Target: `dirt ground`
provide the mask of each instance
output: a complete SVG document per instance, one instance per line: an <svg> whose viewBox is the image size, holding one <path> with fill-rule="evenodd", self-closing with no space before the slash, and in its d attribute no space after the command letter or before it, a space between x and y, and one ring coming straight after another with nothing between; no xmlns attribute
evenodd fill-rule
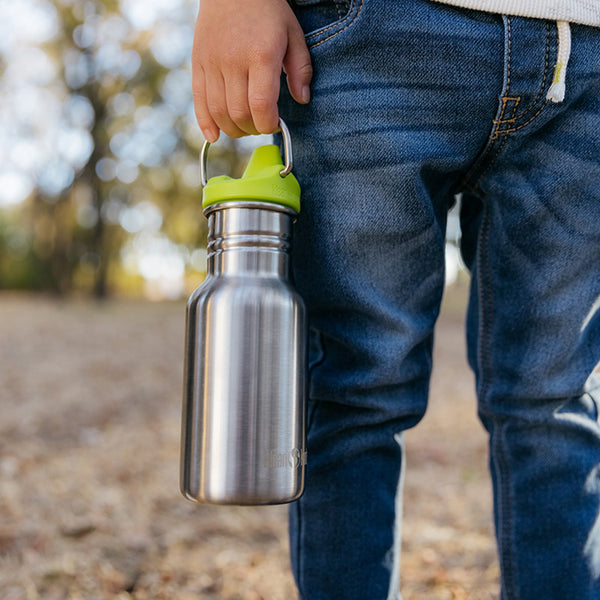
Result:
<svg viewBox="0 0 600 600"><path fill-rule="evenodd" d="M296 594L287 561L286 507L226 508L194 505L183 499L178 490L181 373L184 304L113 301L101 305L75 300L65 301L0 294L0 600L262 600L295 600ZM466 367L463 330L465 286L450 290L438 328L430 408L423 422L407 435L407 465L402 566L403 600L492 600L498 598L498 573L491 520L491 495L486 464L486 437L476 418L472 376Z"/></svg>

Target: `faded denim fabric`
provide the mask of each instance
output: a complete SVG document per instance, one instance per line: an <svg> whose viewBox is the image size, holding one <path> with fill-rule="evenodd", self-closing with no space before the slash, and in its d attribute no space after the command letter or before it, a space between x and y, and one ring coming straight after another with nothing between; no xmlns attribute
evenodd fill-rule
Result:
<svg viewBox="0 0 600 600"><path fill-rule="evenodd" d="M297 0L295 9L308 37L315 71L311 104L294 104L283 87L280 110L292 133L296 173L303 190L303 208L295 232L294 275L310 312L310 388L307 487L304 496L290 508L292 567L303 600L375 600L398 597L403 431L419 422L426 408L431 363L432 337L444 286L444 242L447 212L458 192L462 193L463 255L473 274L467 329L469 361L476 374L480 416L490 436L490 465L495 497L495 519L501 568L503 600L600 600L600 376L593 373L600 356L600 29L572 24L572 52L566 77L566 98L561 104L545 100L553 78L558 42L555 22L470 11L425 0Z"/></svg>

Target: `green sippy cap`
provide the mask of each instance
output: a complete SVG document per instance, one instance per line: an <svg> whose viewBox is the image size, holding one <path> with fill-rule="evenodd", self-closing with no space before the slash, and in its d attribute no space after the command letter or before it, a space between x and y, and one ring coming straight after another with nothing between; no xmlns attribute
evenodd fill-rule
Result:
<svg viewBox="0 0 600 600"><path fill-rule="evenodd" d="M220 176L211 178L204 184L202 205L204 209L208 207L222 202L235 201L258 201L278 204L292 209L296 212L300 212L300 187L295 177L290 172L286 175L281 174L284 167L279 148L275 145L265 145L255 149L241 178L235 179L228 176Z"/></svg>

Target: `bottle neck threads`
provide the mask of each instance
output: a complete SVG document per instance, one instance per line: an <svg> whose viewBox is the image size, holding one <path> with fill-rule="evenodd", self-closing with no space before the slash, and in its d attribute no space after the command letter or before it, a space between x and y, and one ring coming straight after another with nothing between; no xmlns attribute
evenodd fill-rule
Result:
<svg viewBox="0 0 600 600"><path fill-rule="evenodd" d="M295 213L289 209L274 204L254 202L229 202L210 207L206 212L208 219L207 274L217 275L240 276L248 275L280 278L286 280L289 276L289 255L293 222Z"/></svg>

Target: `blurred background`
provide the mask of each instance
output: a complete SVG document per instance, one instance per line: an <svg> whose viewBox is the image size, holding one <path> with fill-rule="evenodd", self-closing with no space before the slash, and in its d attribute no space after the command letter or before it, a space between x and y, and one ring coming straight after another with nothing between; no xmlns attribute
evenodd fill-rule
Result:
<svg viewBox="0 0 600 600"><path fill-rule="evenodd" d="M49 291L62 296L75 292L100 298L111 295L144 296L152 299L181 298L205 268L205 222L200 209L198 154L203 141L192 107L190 56L197 1L184 0L0 0L0 260L0 288ZM252 138L235 143L224 136L211 152L211 170L237 175L251 147L265 141Z"/></svg>
<svg viewBox="0 0 600 600"><path fill-rule="evenodd" d="M0 0L0 600L292 600L297 596L289 569L285 507L250 508L197 506L185 501L177 489L185 298L205 277L206 220L201 214L198 157L203 140L192 107L190 57L197 0ZM457 249L460 233L455 211L449 219L447 254L447 292L437 332L430 409L422 424L407 434L408 459L402 584L404 600L490 600L498 597L498 575L491 521L491 499L486 464L487 441L477 420L472 380L464 356L464 308L469 285ZM223 137L211 149L210 172L239 175L253 146L268 141L262 136L236 141Z"/></svg>
<svg viewBox="0 0 600 600"><path fill-rule="evenodd" d="M205 269L206 224L200 209L198 155L203 139L195 120L192 102L190 56L197 1L189 0L0 0L0 255L0 289L47 291L60 295L78 293L99 298L111 295L169 299L183 297L198 281ZM211 171L238 175L252 146L266 141L259 137L235 141L223 136L211 151ZM449 280L455 280L460 264L455 245L449 247ZM451 219L449 239L457 239L456 219Z"/></svg>

